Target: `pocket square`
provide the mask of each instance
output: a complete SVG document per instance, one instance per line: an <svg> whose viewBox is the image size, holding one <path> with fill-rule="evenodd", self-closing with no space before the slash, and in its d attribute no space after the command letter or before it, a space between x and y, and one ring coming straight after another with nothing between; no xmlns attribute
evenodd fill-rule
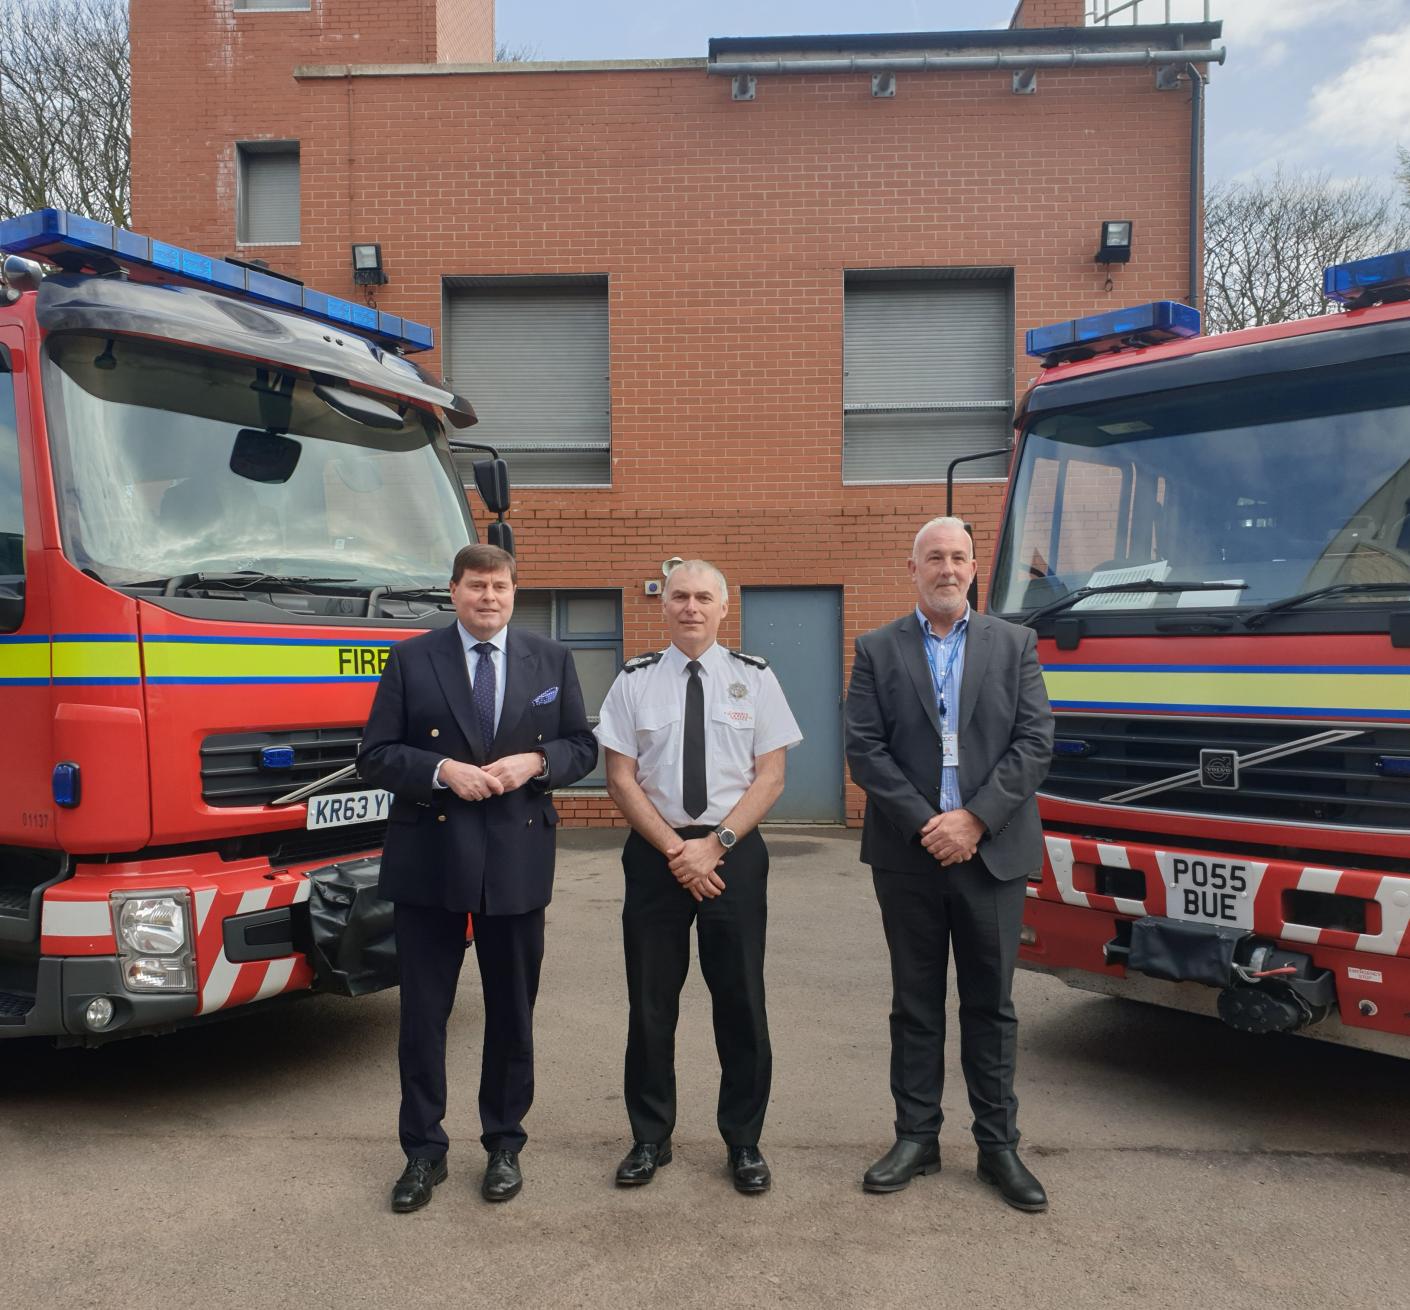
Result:
<svg viewBox="0 0 1410 1310"><path fill-rule="evenodd" d="M555 686L542 692L531 701L531 705L536 706L548 705L557 699L559 688Z"/></svg>

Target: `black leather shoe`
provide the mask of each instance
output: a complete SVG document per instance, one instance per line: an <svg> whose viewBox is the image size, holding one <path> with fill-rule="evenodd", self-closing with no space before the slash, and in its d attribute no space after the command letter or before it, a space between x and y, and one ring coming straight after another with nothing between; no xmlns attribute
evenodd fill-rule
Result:
<svg viewBox="0 0 1410 1310"><path fill-rule="evenodd" d="M941 1160L938 1142L919 1143L906 1139L898 1139L890 1150L867 1170L863 1179L864 1191L876 1193L887 1193L904 1189L915 1176L932 1174L941 1171Z"/></svg>
<svg viewBox="0 0 1410 1310"><path fill-rule="evenodd" d="M406 1167L394 1185L391 1202L393 1211L397 1213L408 1213L424 1207L431 1200L433 1187L446 1179L448 1175L447 1161L443 1158L435 1161L419 1158L409 1160Z"/></svg>
<svg viewBox="0 0 1410 1310"><path fill-rule="evenodd" d="M1042 1212L1048 1209L1048 1198L1042 1185L1022 1163L1015 1150L1007 1149L991 1152L980 1152L978 1156L977 1174L980 1180L998 1188L1004 1201L1012 1207L1027 1212Z"/></svg>
<svg viewBox="0 0 1410 1310"><path fill-rule="evenodd" d="M728 1165L736 1190L746 1194L759 1194L769 1190L771 1183L771 1173L767 1162L755 1146L729 1146L728 1151Z"/></svg>
<svg viewBox="0 0 1410 1310"><path fill-rule="evenodd" d="M522 1188L523 1180L518 1161L518 1153L505 1149L490 1151L481 1187L483 1199L493 1202L507 1201L517 1195Z"/></svg>
<svg viewBox="0 0 1410 1310"><path fill-rule="evenodd" d="M616 1171L615 1180L618 1186L639 1186L651 1182L658 1168L670 1163L672 1159L672 1144L669 1138L660 1144L635 1141L631 1149L620 1163Z"/></svg>

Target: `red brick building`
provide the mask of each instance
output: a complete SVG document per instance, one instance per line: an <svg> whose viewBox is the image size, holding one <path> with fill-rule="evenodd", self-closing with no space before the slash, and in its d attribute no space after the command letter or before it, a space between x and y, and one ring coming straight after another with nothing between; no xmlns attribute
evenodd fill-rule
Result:
<svg viewBox="0 0 1410 1310"><path fill-rule="evenodd" d="M504 446L514 474L523 613L578 645L587 685L601 684L621 657L662 644L659 604L644 591L669 556L706 556L726 570L733 593L724 638L774 652L795 700L808 702L814 773L793 763L786 817L857 818L861 796L842 782L836 720L853 637L911 604L903 566L916 526L944 509L944 466L956 454L1000 447L1033 368L1021 351L1026 327L1146 300L1192 296L1191 213L1197 210L1199 117L1188 66L1147 61L1146 51L1208 48L1218 24L1083 29L1084 0L1023 0L1008 31L889 36L715 40L707 58L607 63L493 64L493 0L132 0L134 227L210 254L260 259L329 293L375 296L377 306L438 327L439 366L481 411L483 438ZM992 557L1004 481L1002 459L961 466L955 509L973 522L981 566ZM1093 260L1103 219L1134 223L1130 263L1103 265ZM353 242L379 243L386 284L354 288L350 251ZM606 800L584 796L566 807L580 818L610 815Z"/></svg>

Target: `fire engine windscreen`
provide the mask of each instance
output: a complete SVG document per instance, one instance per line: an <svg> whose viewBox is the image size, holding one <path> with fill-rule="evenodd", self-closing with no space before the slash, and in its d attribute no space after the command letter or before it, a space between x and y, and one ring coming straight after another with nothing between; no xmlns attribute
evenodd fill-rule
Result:
<svg viewBox="0 0 1410 1310"><path fill-rule="evenodd" d="M1118 611L1128 627L1141 613L1215 609L1235 613L1329 586L1339 589L1297 612L1388 603L1386 592L1410 581L1410 356L1393 356L1335 368L1311 369L1125 398L1037 416L1024 438L995 569L990 608L1015 618L1077 590L1147 579L1161 583L1228 583L1228 589L1136 591L1085 597L1067 612L1089 616Z"/></svg>
<svg viewBox="0 0 1410 1310"><path fill-rule="evenodd" d="M466 502L447 452L433 444L439 430L435 415L392 398L368 396L362 405L320 397L314 378L272 366L145 340L65 334L50 338L46 395L65 550L71 561L115 586L201 572L252 572L345 579L350 586L444 587L453 555L473 535Z"/></svg>

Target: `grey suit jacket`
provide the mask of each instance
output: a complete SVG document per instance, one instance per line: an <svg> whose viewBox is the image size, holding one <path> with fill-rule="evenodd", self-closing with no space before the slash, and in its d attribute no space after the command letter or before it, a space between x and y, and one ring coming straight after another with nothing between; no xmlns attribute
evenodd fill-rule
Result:
<svg viewBox="0 0 1410 1310"><path fill-rule="evenodd" d="M1043 853L1041 826L1034 794L1050 768L1054 725L1031 630L971 610L959 704L959 785L963 805L987 826L978 854L993 876L1005 880L1025 877L1041 868ZM919 830L940 809L941 727L918 619L914 612L858 638L845 710L846 752L852 776L867 794L861 861L888 870L927 872L939 867L920 842Z"/></svg>

